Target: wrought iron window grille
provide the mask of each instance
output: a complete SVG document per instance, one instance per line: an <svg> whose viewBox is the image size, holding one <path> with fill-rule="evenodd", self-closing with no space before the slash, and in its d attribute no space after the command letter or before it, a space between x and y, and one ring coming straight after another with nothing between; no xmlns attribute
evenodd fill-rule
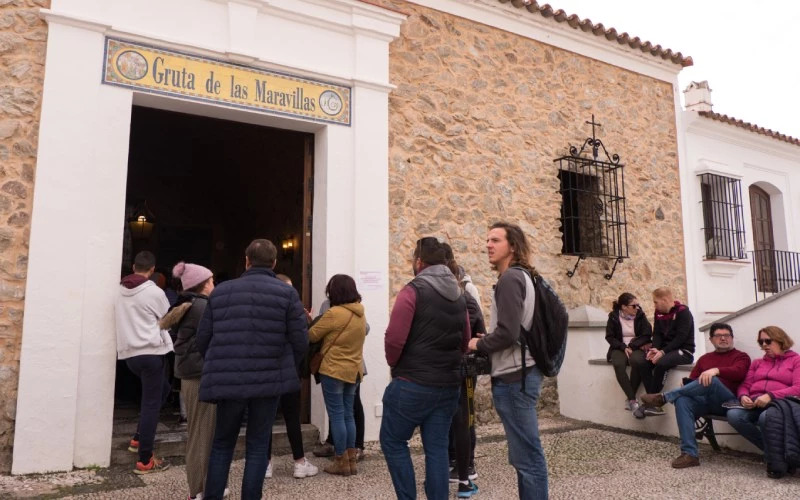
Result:
<svg viewBox="0 0 800 500"><path fill-rule="evenodd" d="M562 254L578 257L573 269L565 272L570 279L574 275L581 261L590 257L611 259L615 261L610 273L603 275L608 280L612 279L618 264L629 258L624 179L624 165L620 163L619 155L609 153L601 139L596 137L596 128L603 126L596 122L592 114L592 120L584 123L592 125L592 136L586 139L580 149L574 146L569 146L569 154L553 160L558 164L562 203L561 210Z"/></svg>
<svg viewBox="0 0 800 500"><path fill-rule="evenodd" d="M701 202L703 218L703 227L705 254L705 259L718 259L737 260L746 258L744 222L740 180L711 173L704 173L699 175L701 186Z"/></svg>

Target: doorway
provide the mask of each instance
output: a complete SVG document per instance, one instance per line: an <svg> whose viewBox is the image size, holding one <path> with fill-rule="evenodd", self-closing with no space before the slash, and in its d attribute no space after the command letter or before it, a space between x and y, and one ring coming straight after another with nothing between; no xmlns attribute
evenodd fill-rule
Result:
<svg viewBox="0 0 800 500"><path fill-rule="evenodd" d="M156 271L164 275L166 288L175 289L178 283L170 283L172 267L179 261L196 263L212 269L217 283L238 277L244 270L244 250L254 238L268 238L278 248L278 260L275 271L289 276L307 308L311 307L311 220L314 135L310 134L137 106L132 107L125 207L126 217L123 244L121 275L129 274L135 253L148 249L156 255ZM139 390L137 378L129 373L124 363L118 363L115 391L115 408L138 407ZM309 421L308 380L303 383L301 416L305 424Z"/></svg>
<svg viewBox="0 0 800 500"><path fill-rule="evenodd" d="M778 292L776 268L775 249L773 231L772 213L769 193L754 184L749 187L749 192L754 243L754 264L756 268L758 291L772 293Z"/></svg>

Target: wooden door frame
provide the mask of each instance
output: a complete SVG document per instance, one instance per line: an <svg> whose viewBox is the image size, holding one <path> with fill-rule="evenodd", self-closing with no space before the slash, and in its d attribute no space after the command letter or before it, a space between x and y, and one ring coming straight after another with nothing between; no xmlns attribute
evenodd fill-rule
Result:
<svg viewBox="0 0 800 500"><path fill-rule="evenodd" d="M304 156L303 173L304 185L302 231L302 276L301 299L305 308L310 311L312 310L312 247L313 207L314 183L314 150L315 138L313 134L308 134L304 141ZM300 415L302 423L310 423L310 378L303 378L301 382L301 402Z"/></svg>

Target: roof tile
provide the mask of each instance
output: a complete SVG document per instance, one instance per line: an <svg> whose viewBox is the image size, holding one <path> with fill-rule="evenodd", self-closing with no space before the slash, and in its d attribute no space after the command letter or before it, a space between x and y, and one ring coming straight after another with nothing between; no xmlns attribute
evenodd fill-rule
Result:
<svg viewBox="0 0 800 500"><path fill-rule="evenodd" d="M795 145L800 146L800 139L790 136L762 127L756 125L727 115L721 114L711 111L698 111L699 115L713 120L725 123L785 142Z"/></svg>

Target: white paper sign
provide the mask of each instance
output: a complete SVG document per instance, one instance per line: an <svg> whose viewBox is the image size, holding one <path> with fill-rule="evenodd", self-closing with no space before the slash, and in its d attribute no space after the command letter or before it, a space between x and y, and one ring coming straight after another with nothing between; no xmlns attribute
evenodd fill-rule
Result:
<svg viewBox="0 0 800 500"><path fill-rule="evenodd" d="M382 289L384 285L384 277L382 271L359 271L358 280L360 291L373 291Z"/></svg>

